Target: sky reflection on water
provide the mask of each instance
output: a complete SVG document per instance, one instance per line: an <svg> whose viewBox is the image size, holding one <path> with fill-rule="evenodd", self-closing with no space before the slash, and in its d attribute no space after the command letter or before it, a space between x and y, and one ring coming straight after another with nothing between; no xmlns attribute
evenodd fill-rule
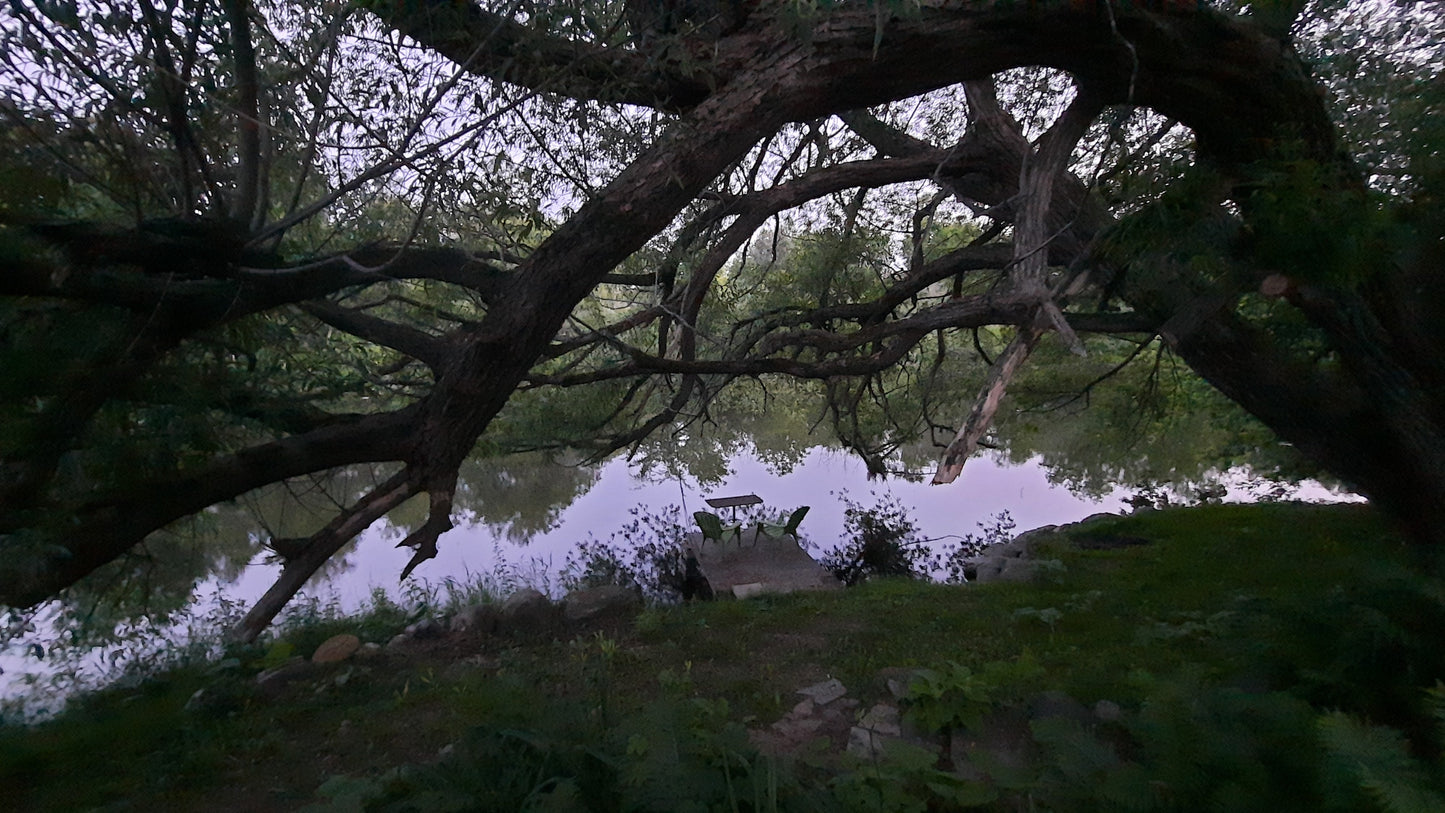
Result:
<svg viewBox="0 0 1445 813"><path fill-rule="evenodd" d="M654 510L673 504L683 504L686 516L705 508L706 497L755 493L764 498L764 507L775 513L806 505L812 506L801 528L804 537L819 547L830 548L842 538L844 504L838 493L845 490L852 501L868 506L876 501L871 494L895 496L907 507L922 537L933 539L976 532L978 524L1005 510L1011 513L1019 532L1042 525L1071 523L1094 513L1122 511L1127 491L1119 490L1100 500L1074 495L1064 488L1049 483L1044 468L1036 462L1014 467L982 457L970 461L957 483L938 487L896 479L869 482L863 462L843 451L815 446L789 473L775 474L751 452L734 456L729 463L733 473L719 485L703 489L692 479L641 480L626 460L617 457L604 464L597 484L562 511L554 528L516 545L484 523L458 527L441 538L437 558L419 567L412 578L431 585L490 571L498 564L497 554L525 571L558 572L576 543L590 535L603 540L630 520L629 510L639 505ZM347 568L324 584L308 588L308 594L336 598L345 609L358 606L379 586L396 595L398 575L410 556L410 550L394 548L396 540L371 531L348 558ZM257 562L226 592L250 602L272 583L278 568Z"/></svg>

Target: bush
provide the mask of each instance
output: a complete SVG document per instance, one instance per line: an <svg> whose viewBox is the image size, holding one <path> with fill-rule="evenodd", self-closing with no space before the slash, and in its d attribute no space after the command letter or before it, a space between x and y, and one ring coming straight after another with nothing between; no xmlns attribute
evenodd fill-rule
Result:
<svg viewBox="0 0 1445 813"><path fill-rule="evenodd" d="M972 560L979 556L986 547L1011 541L1015 523L1009 512L1005 510L978 524L978 532L966 534L948 550L939 553L934 563L934 569L943 572L942 580L947 583L960 584L967 581L966 572L972 569Z"/></svg>
<svg viewBox="0 0 1445 813"><path fill-rule="evenodd" d="M667 604L680 602L685 571L683 542L691 528L684 520L683 508L669 504L654 513L639 505L630 509L631 521L602 541L590 537L577 545L576 551L569 555L560 577L562 585L569 590L607 585L616 585L640 590L648 603Z"/></svg>
<svg viewBox="0 0 1445 813"><path fill-rule="evenodd" d="M822 559L822 565L847 586L853 586L875 576L900 576L910 578L927 578L931 563L930 552L900 501L891 495L878 500L874 506L865 508L861 503L853 502L845 492L839 495L846 507L844 526L848 541L840 548Z"/></svg>

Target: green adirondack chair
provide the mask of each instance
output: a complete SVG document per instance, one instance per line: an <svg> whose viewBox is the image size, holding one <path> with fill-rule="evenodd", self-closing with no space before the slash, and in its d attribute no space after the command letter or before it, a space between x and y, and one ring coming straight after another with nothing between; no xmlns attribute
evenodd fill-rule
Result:
<svg viewBox="0 0 1445 813"><path fill-rule="evenodd" d="M721 543L726 535L734 535L741 545L741 524L724 524L719 516L713 513L705 511L694 512L694 518L702 532L705 541L711 539Z"/></svg>
<svg viewBox="0 0 1445 813"><path fill-rule="evenodd" d="M795 509L784 523L780 524L760 522L758 526L758 532L773 537L788 535L792 536L796 541L798 537L797 532L801 522L810 509L809 505Z"/></svg>

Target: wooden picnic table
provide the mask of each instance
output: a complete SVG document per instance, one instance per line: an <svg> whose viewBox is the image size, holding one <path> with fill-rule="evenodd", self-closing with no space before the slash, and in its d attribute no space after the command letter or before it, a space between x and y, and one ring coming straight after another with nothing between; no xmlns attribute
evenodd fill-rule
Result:
<svg viewBox="0 0 1445 813"><path fill-rule="evenodd" d="M760 504L764 502L762 498L755 494L747 494L738 496L711 498L705 500L709 506L717 509L726 508L733 509L731 517L736 519L736 508Z"/></svg>

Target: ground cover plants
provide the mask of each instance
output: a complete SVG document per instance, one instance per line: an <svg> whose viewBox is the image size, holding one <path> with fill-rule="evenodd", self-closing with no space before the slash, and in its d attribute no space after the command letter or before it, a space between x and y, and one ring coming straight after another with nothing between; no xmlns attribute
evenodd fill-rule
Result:
<svg viewBox="0 0 1445 813"><path fill-rule="evenodd" d="M1041 543L1064 566L1029 584L948 585L914 579L872 578L849 590L746 601L657 606L632 620L550 638L442 637L395 657L344 664L269 695L247 688L268 653L260 649L233 669L238 690L229 707L185 709L195 689L216 683L215 665L180 670L88 700L38 728L0 728L0 804L8 809L625 810L1270 810L1437 810L1445 792L1441 686L1445 665L1437 633L1445 623L1445 591L1430 570L1364 506L1212 505L1100 520ZM797 701L796 689L833 676L867 706L890 697L880 675L911 675L901 703L904 719L924 737L863 760L817 744L778 754L760 752L747 735L780 720ZM316 636L297 628L287 633L298 653Z"/></svg>

